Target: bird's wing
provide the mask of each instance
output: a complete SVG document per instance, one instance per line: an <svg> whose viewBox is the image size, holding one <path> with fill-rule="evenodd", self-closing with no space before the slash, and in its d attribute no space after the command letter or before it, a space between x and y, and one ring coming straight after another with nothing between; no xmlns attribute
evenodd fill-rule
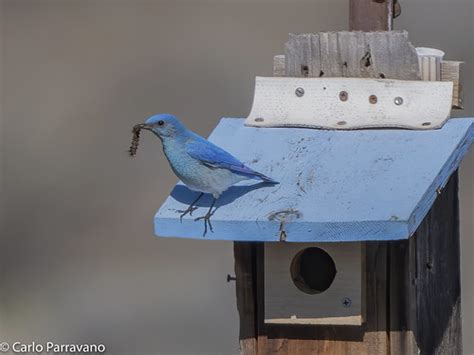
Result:
<svg viewBox="0 0 474 355"><path fill-rule="evenodd" d="M226 151L201 137L196 138L186 144L186 151L191 157L200 161L207 166L214 168L222 168L227 169L237 174L245 176L249 178L257 178L270 183L277 183L276 181L260 173L253 170L246 166L236 158Z"/></svg>
<svg viewBox="0 0 474 355"><path fill-rule="evenodd" d="M207 166L215 168L224 168L238 173L251 174L256 172L246 166L236 158L221 148L206 140L195 139L186 144L186 151L191 157L200 161Z"/></svg>

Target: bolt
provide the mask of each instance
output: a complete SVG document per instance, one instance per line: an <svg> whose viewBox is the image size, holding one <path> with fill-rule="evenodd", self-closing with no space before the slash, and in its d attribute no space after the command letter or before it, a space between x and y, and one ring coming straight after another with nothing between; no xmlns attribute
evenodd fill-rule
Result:
<svg viewBox="0 0 474 355"><path fill-rule="evenodd" d="M234 281L236 281L236 277L235 276L231 276L229 273L227 276L227 282Z"/></svg>
<svg viewBox="0 0 474 355"><path fill-rule="evenodd" d="M345 308L351 307L352 302L350 298L349 297L345 297L342 299L342 303L343 307L347 307Z"/></svg>
<svg viewBox="0 0 474 355"><path fill-rule="evenodd" d="M398 106L403 104L403 98L401 97L397 97L394 99L394 103Z"/></svg>
<svg viewBox="0 0 474 355"><path fill-rule="evenodd" d="M300 87L296 89L295 92L295 93L297 97L301 97L303 96L305 92L303 88Z"/></svg>

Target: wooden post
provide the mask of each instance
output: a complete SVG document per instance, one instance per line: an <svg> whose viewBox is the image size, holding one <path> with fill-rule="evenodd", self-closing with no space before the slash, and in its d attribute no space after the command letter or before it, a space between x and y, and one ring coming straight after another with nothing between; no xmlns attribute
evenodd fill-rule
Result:
<svg viewBox="0 0 474 355"><path fill-rule="evenodd" d="M351 31L385 31L392 30L393 24L393 20L394 0L350 0L350 19L349 23Z"/></svg>

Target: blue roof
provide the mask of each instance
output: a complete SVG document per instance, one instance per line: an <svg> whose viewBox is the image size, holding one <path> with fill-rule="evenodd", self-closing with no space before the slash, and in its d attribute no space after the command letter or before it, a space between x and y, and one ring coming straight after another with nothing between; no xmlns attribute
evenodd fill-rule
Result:
<svg viewBox="0 0 474 355"><path fill-rule="evenodd" d="M256 128L244 126L244 119L223 118L208 139L236 156L251 168L280 181L279 185L267 185L254 181L245 181L227 190L217 202L219 207L211 219L214 230L203 237L203 221L194 222L194 217L204 215L212 201L210 195L202 199L192 217L185 215L181 224L177 210L183 210L198 195L179 182L155 216L155 232L158 236L245 241L327 242L406 239L414 233L436 198L438 189L443 187L452 173L456 170L474 139L474 118L451 119L439 130L406 130L398 129L338 131L297 128Z"/></svg>

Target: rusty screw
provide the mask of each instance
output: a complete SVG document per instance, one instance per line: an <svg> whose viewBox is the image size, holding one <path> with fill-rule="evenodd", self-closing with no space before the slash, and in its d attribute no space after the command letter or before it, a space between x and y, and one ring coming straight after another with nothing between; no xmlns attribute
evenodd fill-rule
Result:
<svg viewBox="0 0 474 355"><path fill-rule="evenodd" d="M375 95L370 95L369 98L369 102L372 104L376 104L378 100L377 96Z"/></svg>
<svg viewBox="0 0 474 355"><path fill-rule="evenodd" d="M339 96L340 100L344 102L348 100L348 93L345 91L341 91L339 94Z"/></svg>

